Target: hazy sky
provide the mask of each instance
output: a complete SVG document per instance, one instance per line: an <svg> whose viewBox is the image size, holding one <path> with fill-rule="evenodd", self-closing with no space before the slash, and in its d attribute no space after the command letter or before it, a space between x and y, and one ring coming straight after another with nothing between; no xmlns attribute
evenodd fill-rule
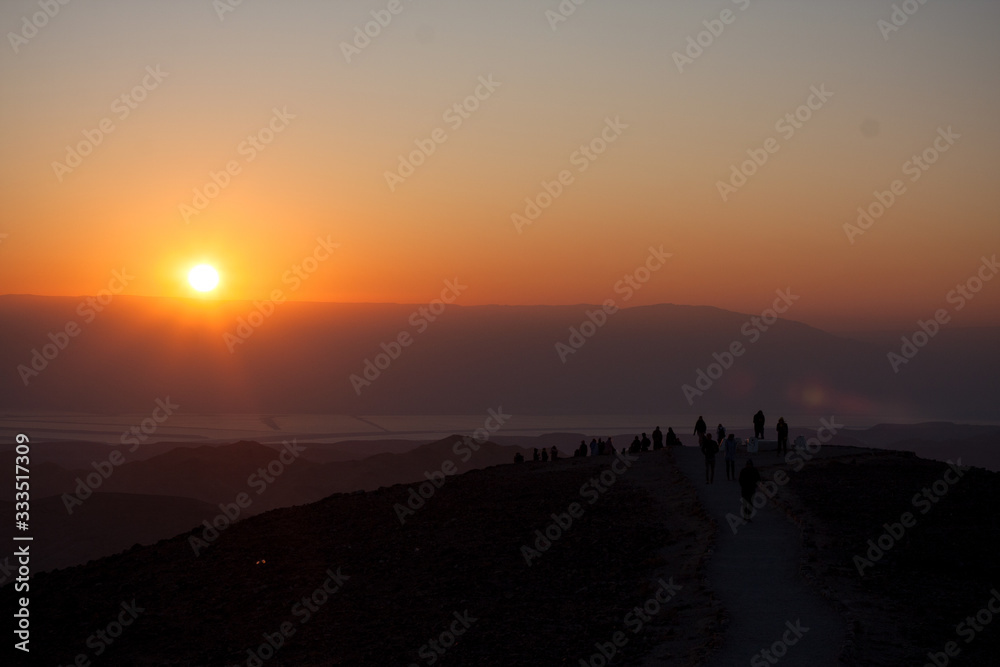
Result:
<svg viewBox="0 0 1000 667"><path fill-rule="evenodd" d="M96 294L123 268L133 275L127 294L191 296L184 274L193 264L207 260L223 274L217 298L260 299L281 288L290 299L427 303L455 276L468 286L460 304L593 304L614 296L615 283L644 263L652 245L674 255L626 305L657 303L708 304L752 314L770 306L779 287L801 296L788 317L831 329L910 324L946 305L946 295L1000 250L1000 201L996 188L1000 142L1000 3L987 0L909 1L912 16L896 13L888 0L586 1L562 22L558 0L347 2L236 0L72 0L64 4L9 0L0 5L1 51L0 293ZM955 320L956 325L1000 324L1000 280L988 282ZM313 253L319 236L341 246L295 289L282 276ZM865 230L844 230L898 179L896 200ZM546 181L558 195L532 224L514 224ZM419 142L435 149L407 178L388 178ZM762 162L739 188L719 190L750 152ZM386 23L373 38L344 53L374 13ZM935 164L906 163L926 150ZM602 154L577 152L591 141ZM448 110L474 95L463 112Z"/></svg>

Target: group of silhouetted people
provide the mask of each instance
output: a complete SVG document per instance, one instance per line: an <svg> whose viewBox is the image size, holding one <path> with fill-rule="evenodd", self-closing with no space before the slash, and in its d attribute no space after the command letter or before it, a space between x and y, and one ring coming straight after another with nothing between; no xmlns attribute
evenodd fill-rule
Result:
<svg viewBox="0 0 1000 667"><path fill-rule="evenodd" d="M739 483L744 500L750 501L761 476L750 459L737 477L736 466L738 441L733 433L728 433L722 422L717 425L714 436L709 435L708 428L703 416L699 416L693 431L705 460L706 484L714 484L716 456L723 453L727 481L735 481ZM683 444L670 427L665 436L658 425L651 433L651 437L644 432L635 436L628 448L622 448L621 453L636 454ZM574 458L615 455L617 451L611 437L605 439L592 438L589 444L583 439L573 453ZM789 428L783 417L777 421L777 454L787 453ZM533 461L539 462L558 461L560 451L554 445L549 448L534 448ZM752 418L754 437L763 440L766 417L761 409ZM518 452L515 456L515 462L524 463L524 456Z"/></svg>
<svg viewBox="0 0 1000 667"><path fill-rule="evenodd" d="M651 437L644 432L634 438L629 447L622 447L620 454L637 453L660 450L666 447L681 446L681 441L672 429L668 427L667 434L664 434L658 425L652 432ZM583 439L573 453L574 458L614 455L618 453L611 437L606 439L592 438L589 444ZM550 448L534 448L532 460L538 462L556 461L559 457L559 451L555 445ZM526 460L523 455L519 453L514 456L515 463L522 463Z"/></svg>
<svg viewBox="0 0 1000 667"><path fill-rule="evenodd" d="M727 481L737 481L735 467L737 448L738 443L733 434L727 434L727 430L721 423L717 425L715 439L708 435L708 428L703 416L699 416L694 428L694 434L698 437L699 447L705 458L706 484L714 483L715 460L718 453L724 452ZM778 420L776 427L777 435L777 456L788 452L788 445L789 427L783 417ZM752 418L754 437L758 439L764 439L764 427L767 419L761 409ZM745 470L740 473L741 487L744 474ZM748 467L753 468L752 461L748 461Z"/></svg>
<svg viewBox="0 0 1000 667"><path fill-rule="evenodd" d="M550 449L542 448L540 451L539 448L534 448L533 455L533 461L539 461L546 462L550 460L555 461L559 460L559 451L556 446L553 445ZM517 454L514 461L519 463L523 461L523 457L519 462L517 459Z"/></svg>
<svg viewBox="0 0 1000 667"><path fill-rule="evenodd" d="M703 416L699 416L693 431L705 460L706 484L713 484L717 454L723 453L727 480L739 483L744 519L750 521L753 511L753 496L762 477L750 458L737 477L736 466L738 440L721 422L716 426L714 437L709 435L708 428ZM621 449L621 454L636 454L666 448L683 444L670 427L665 436L658 425L651 433L651 437L644 432L635 436L629 447ZM573 453L574 458L617 455L617 451L611 437L606 438L592 438L589 444L583 439ZM784 418L780 418L775 426L777 433L777 454L787 453L788 447L789 428ZM558 448L554 445L549 448L534 448L532 461L539 462L558 461L560 456ZM754 438L763 440L766 417L761 409L752 418ZM521 453L516 453L515 463L522 463L525 459Z"/></svg>
<svg viewBox="0 0 1000 667"><path fill-rule="evenodd" d="M727 434L726 429L721 423L717 426L715 439L708 435L708 429L703 417L699 416L694 429L694 434L698 436L700 449L705 458L706 484L714 483L715 460L718 453L724 452L727 481L737 481L740 488L742 515L744 520L752 522L753 506L753 497L761 480L761 476L752 459L748 459L743 469L736 476L737 441L733 433ZM777 421L777 452L779 456L783 453L787 453L789 428L783 417ZM755 439L763 439L766 417L761 409L752 418Z"/></svg>
<svg viewBox="0 0 1000 667"><path fill-rule="evenodd" d="M575 459L579 457L613 455L616 451L610 436L607 441L600 439L593 438L588 446L585 440L581 440L580 446L574 452Z"/></svg>

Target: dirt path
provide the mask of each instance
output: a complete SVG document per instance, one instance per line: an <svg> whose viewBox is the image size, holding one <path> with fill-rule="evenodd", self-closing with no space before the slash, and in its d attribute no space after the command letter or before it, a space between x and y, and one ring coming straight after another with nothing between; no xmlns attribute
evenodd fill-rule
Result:
<svg viewBox="0 0 1000 667"><path fill-rule="evenodd" d="M693 482L703 507L719 526L714 553L710 556L707 574L707 586L718 596L729 614L730 622L725 631L720 650L708 659L706 667L786 664L816 667L841 664L838 659L846 634L845 622L823 598L810 589L798 573L800 544L797 529L788 519L767 506L757 512L751 523L732 529L726 514L740 516L738 484L726 480L722 455L718 457L714 484L705 484L703 456L695 448L676 448L673 453L680 471ZM648 470L638 469L634 481L655 494L666 475L656 473L660 457L652 456ZM650 665L667 663L657 659L655 650Z"/></svg>

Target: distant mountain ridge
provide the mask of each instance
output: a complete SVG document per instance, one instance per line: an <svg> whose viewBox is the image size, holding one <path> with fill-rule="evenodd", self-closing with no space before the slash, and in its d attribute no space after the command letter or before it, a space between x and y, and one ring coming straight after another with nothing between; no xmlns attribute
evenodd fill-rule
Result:
<svg viewBox="0 0 1000 667"><path fill-rule="evenodd" d="M112 463L111 454L116 448L102 446L106 453L85 467L72 470L51 462L40 463L32 480L33 498L60 496L67 513L85 505L94 493L109 493L153 495L188 498L211 504L229 502L240 493L248 493L254 502L245 514L252 515L274 508L313 502L334 493L376 489L382 486L425 481L426 474L441 470L445 462L451 462L458 473L502 463L512 463L516 452L530 457L530 450L519 447L498 445L488 441L480 443L471 438L456 435L439 441L418 446L402 453L381 453L357 460L318 462L305 458L308 447L291 443L281 448L272 448L252 441L216 446L180 446L147 459ZM8 490L0 498L13 501L13 490Z"/></svg>
<svg viewBox="0 0 1000 667"><path fill-rule="evenodd" d="M76 311L80 298L1 296L0 309L0 405L9 410L55 410L115 413L153 411L156 400L169 397L181 412L216 413L237 412L355 414L480 414L499 406L512 414L653 414L667 412L743 413L761 406L788 414L867 414L884 420L1000 420L1000 329L946 327L896 374L886 359L893 345L836 336L794 321L780 320L763 331L749 324L751 316L708 307L662 305L627 308L607 317L601 326L584 326L595 306L449 306L422 330L410 324L415 305L284 302L268 317L257 317L248 337L230 353L223 337L256 309L252 302L218 302L120 296L87 323ZM73 338L63 335L71 321L81 329ZM729 359L733 343L742 343L743 354ZM560 359L556 344L576 350ZM702 393L685 397L685 384ZM33 361L42 370L23 374Z"/></svg>

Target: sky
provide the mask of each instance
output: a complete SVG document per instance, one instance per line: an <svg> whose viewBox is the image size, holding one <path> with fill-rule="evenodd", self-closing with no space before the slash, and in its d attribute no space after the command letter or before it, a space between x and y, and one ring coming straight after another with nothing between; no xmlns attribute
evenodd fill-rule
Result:
<svg viewBox="0 0 1000 667"><path fill-rule="evenodd" d="M185 275L194 264L210 263L222 277L211 299L267 299L278 289L289 300L428 303L451 278L468 285L460 304L596 304L615 296L615 284L644 265L653 248L672 255L624 305L695 304L760 314L783 288L801 297L787 317L835 331L906 327L946 306L958 284L981 288L954 319L957 326L1000 325L1000 280L977 284L1000 249L1000 203L996 187L1000 110L1000 3L981 0L939 2L730 0L700 1L415 0L348 2L233 0L6 2L0 5L2 101L0 115L0 294L93 295L124 273L128 295L195 297ZM859 208L877 214L858 225Z"/></svg>

